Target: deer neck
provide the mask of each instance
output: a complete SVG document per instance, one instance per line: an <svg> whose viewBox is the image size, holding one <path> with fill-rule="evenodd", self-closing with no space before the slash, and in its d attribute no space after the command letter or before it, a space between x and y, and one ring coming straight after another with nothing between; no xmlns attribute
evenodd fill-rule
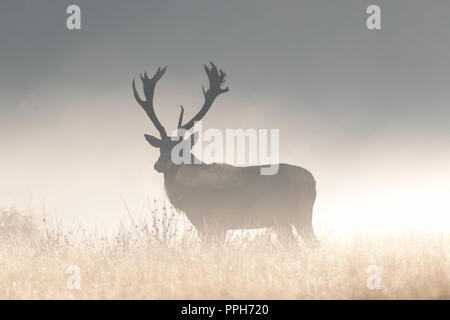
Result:
<svg viewBox="0 0 450 320"><path fill-rule="evenodd" d="M172 164L167 171L164 172L164 181L166 189L178 185L184 185L189 183L186 178L189 177L193 178L197 174L196 170L201 166L205 165L202 161L197 158L191 153L191 159L190 164L182 164L184 163L178 165Z"/></svg>
<svg viewBox="0 0 450 320"><path fill-rule="evenodd" d="M175 207L179 208L183 201L185 194L190 192L191 188L194 188L191 184L193 179L198 173L199 168L203 165L193 164L181 164L179 165L174 165L168 170L164 174L164 184L165 190L170 201Z"/></svg>

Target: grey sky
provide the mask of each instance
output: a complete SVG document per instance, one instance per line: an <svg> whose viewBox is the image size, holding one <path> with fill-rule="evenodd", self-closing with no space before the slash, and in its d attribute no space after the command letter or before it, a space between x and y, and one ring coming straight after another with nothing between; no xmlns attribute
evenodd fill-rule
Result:
<svg viewBox="0 0 450 320"><path fill-rule="evenodd" d="M45 81L48 89L68 88L99 96L109 90L117 90L119 94L128 95L130 78L144 68L152 70L158 65L169 64L168 78L181 83L193 82L192 88L198 87L204 80L198 71L202 63L211 59L226 69L234 94L239 96L278 97L282 100L305 102L314 114L320 115L324 121L332 121L335 117L360 116L364 122L360 130L369 130L382 124L384 118L388 117L401 125L402 120L420 122L426 125L447 125L442 121L450 112L444 105L448 102L450 35L450 22L446 16L450 8L449 1L375 1L382 6L382 31L369 32L365 27L365 9L370 1L272 1L250 0L212 1L208 0L172 1L19 1L1 0L0 27L1 112L2 120L15 113L14 104ZM79 3L82 9L82 31L76 32L65 31L65 7L72 3ZM49 112L36 101L34 105L21 111ZM298 108L293 104L276 106L282 112L285 107Z"/></svg>

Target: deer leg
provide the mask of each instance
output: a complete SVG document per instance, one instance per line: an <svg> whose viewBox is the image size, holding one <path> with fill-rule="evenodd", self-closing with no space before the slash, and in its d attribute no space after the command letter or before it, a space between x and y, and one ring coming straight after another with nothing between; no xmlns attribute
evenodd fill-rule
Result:
<svg viewBox="0 0 450 320"><path fill-rule="evenodd" d="M285 225L280 225L274 226L274 229L276 233L278 239L281 244L286 245L290 245L296 243L296 239L293 234L292 227L289 223Z"/></svg>
<svg viewBox="0 0 450 320"><path fill-rule="evenodd" d="M217 241L218 242L223 243L227 240L226 239L227 230L222 228L215 231L213 237L213 241Z"/></svg>
<svg viewBox="0 0 450 320"><path fill-rule="evenodd" d="M198 233L200 239L202 243L209 243L211 239L211 234L212 233L208 232L207 228L202 227L198 226L196 226Z"/></svg>
<svg viewBox="0 0 450 320"><path fill-rule="evenodd" d="M309 202L307 199L300 200L299 214L295 220L294 225L299 235L307 246L313 248L319 247L320 244L315 235L313 230L312 223L313 208L315 199L315 194L314 197L309 198Z"/></svg>
<svg viewBox="0 0 450 320"><path fill-rule="evenodd" d="M204 243L210 243L214 242L221 243L225 242L227 230L223 228L215 226L210 226L202 225L201 227L197 227L198 232L201 240Z"/></svg>
<svg viewBox="0 0 450 320"><path fill-rule="evenodd" d="M315 235L313 230L312 223L308 223L308 224L301 226L296 226L296 228L302 239L305 243L308 246L312 248L316 248L320 246L320 242L317 239Z"/></svg>

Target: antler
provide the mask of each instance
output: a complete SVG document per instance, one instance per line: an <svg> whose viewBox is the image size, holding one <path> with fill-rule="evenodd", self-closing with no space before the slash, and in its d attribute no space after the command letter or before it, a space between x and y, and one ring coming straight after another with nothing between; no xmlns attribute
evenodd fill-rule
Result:
<svg viewBox="0 0 450 320"><path fill-rule="evenodd" d="M143 89L145 97L145 101L141 99L136 89L135 83L135 79L133 79L132 88L133 88L134 96L137 101L141 106L147 114L150 119L153 123L160 134L161 138L166 138L167 136L166 132L164 128L161 124L156 115L154 111L153 100L154 92L156 84L161 78L164 74L167 68L167 66L163 68L160 67L152 78L148 78L146 71L144 75L140 74L140 77L143 84Z"/></svg>
<svg viewBox="0 0 450 320"><path fill-rule="evenodd" d="M182 124L183 112L185 111L181 105L181 111L179 119L178 128L181 129L187 130L191 129L194 125L196 121L200 121L210 109L216 97L223 93L229 92L229 87L223 88L220 86L225 82L226 74L222 69L219 69L210 61L211 67L209 69L207 65L204 65L205 70L207 75L209 79L209 88L210 89L206 90L202 87L205 99L205 101L201 109L190 121L183 125Z"/></svg>

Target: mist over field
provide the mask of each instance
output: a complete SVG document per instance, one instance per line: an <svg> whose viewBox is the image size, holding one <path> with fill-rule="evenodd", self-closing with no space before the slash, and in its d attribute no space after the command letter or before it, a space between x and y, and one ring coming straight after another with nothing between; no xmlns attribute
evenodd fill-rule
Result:
<svg viewBox="0 0 450 320"><path fill-rule="evenodd" d="M180 229L174 221L183 218L168 208L160 209L143 218L123 226L116 234L106 237L100 231L90 232L79 227L69 226L68 231L63 224L47 221L35 224L28 218L13 212L2 212L0 219L0 261L2 265L0 276L0 299L446 299L450 298L449 277L448 233L417 233L387 234L371 237L361 234L348 239L332 237L322 238L321 248L312 249L302 244L287 246L281 245L269 231L262 231L251 237L241 232L228 235L226 242L200 243L194 228Z"/></svg>
<svg viewBox="0 0 450 320"><path fill-rule="evenodd" d="M448 299L450 210L450 82L449 77L450 23L447 18L450 2L434 1L432 6L420 0L381 2L383 30L369 31L365 26L365 11L370 1L281 0L213 1L77 1L82 11L82 30L68 31L65 26L67 2L52 0L37 1L1 1L0 7L0 207L2 215L0 229L0 298L376 298L431 298ZM154 221L164 221L169 202L165 194L163 176L152 168L160 153L145 141L144 134L158 134L134 98L130 82L146 69L152 75L159 66L169 65L155 92L155 111L169 132L176 128L180 103L185 107L185 119L193 116L203 104L202 86L208 82L202 65L212 60L226 71L230 92L219 97L203 120L203 129L280 129L280 162L304 167L312 173L317 183L317 198L314 208L313 227L323 247L316 251L306 248L300 239L298 248L282 247L270 230L230 231L224 244L200 245L194 228L181 214L176 223L155 228ZM70 265L79 265L83 276L82 290L67 290L65 269ZM370 265L382 266L383 283L380 290L368 290L366 282ZM179 237L175 245L170 238Z"/></svg>

